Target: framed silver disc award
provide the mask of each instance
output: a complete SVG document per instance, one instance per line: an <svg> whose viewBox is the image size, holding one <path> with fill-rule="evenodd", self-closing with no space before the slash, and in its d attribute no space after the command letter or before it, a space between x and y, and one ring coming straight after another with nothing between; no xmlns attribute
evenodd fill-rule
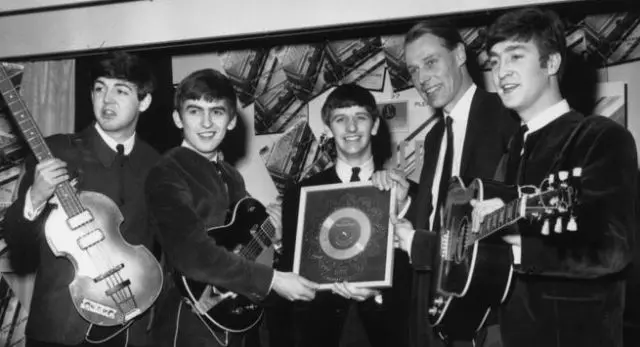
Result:
<svg viewBox="0 0 640 347"><path fill-rule="evenodd" d="M334 282L347 281L358 287L389 287L392 283L393 259L393 226L390 222L390 215L396 211L395 191L381 191L368 182L355 182L306 187L301 189L293 272L321 285L319 289L330 289Z"/></svg>

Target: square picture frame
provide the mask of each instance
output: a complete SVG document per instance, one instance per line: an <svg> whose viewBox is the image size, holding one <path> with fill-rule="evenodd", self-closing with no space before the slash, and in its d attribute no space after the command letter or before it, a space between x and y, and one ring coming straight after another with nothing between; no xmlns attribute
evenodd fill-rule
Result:
<svg viewBox="0 0 640 347"><path fill-rule="evenodd" d="M389 217L396 212L395 189L384 191L378 189L370 182L354 182L305 187L301 188L293 272L319 284L319 290L331 289L333 283L346 281L357 287L383 288L392 286L393 268L393 226Z"/></svg>

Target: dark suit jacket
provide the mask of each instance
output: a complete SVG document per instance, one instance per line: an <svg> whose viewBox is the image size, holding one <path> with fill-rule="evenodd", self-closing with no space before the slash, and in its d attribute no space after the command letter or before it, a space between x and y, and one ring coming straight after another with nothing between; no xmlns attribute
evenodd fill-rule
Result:
<svg viewBox="0 0 640 347"><path fill-rule="evenodd" d="M206 232L208 228L224 225L230 208L238 201L247 195L243 179L239 172L228 163L221 161L216 165L194 151L184 147L177 147L165 153L156 166L150 171L145 187L150 213L150 226L157 236L165 255L168 269L166 278L170 279L174 269L190 279L219 286L257 301L264 299L270 289L273 273L270 267L243 258L218 245ZM158 305L158 322L154 331L156 346L172 346L177 322L179 326L178 346L207 345L217 346L216 340L187 305L179 310L182 300L178 289L171 280L166 280L163 299Z"/></svg>
<svg viewBox="0 0 640 347"><path fill-rule="evenodd" d="M478 87L472 100L463 149L460 170L460 177L492 179L502 155L506 152L510 138L519 126L519 120L516 115L504 107L496 94L486 92ZM431 267L433 260L433 252L440 245L436 234L430 232L429 219L432 207L431 187L425 183L421 182L418 192L418 196L412 204L407 216L413 223L416 231L412 245L411 260L414 269L419 270L414 274L413 301L416 308L415 315L410 324L414 325L412 335L412 346L429 346L433 338L427 319L431 284ZM425 162L429 160L437 160L432 153L425 153ZM423 172L421 180L425 177Z"/></svg>
<svg viewBox="0 0 640 347"><path fill-rule="evenodd" d="M26 172L19 189L19 198L8 208L4 222L4 230L6 241L12 252L13 261L18 269L24 271L37 270L34 291L26 331L27 337L40 341L71 345L81 343L89 325L77 312L71 301L68 285L74 277L73 267L67 259L55 257L48 245L43 230L43 224L50 210L50 205L33 223L24 218L24 208L26 191L32 185L35 162L34 157L28 157L26 164ZM73 135L54 135L46 140L55 157L67 162L70 173L78 175L78 189L102 193L115 202L120 202L120 172L113 163L116 153L107 146L92 125L79 134ZM126 241L132 244L141 244L153 250L153 238L147 227L147 210L142 188L148 172L160 155L141 139L137 138L125 171L124 205L119 206L124 218L120 230ZM146 334L144 326L149 323L139 320L133 327L130 341L138 345L146 344Z"/></svg>
<svg viewBox="0 0 640 347"><path fill-rule="evenodd" d="M501 324L506 346L622 346L622 313L624 306L624 284L622 271L632 258L636 228L637 184L637 158L635 142L627 130L610 119L599 116L584 117L577 112L571 111L528 136L523 157L524 162L520 180L512 183L538 185L550 174L579 167L583 169L579 187L577 218L578 228L576 232L552 233L546 236L540 234L542 221L520 221L517 226L522 237L522 261L514 267L517 273L515 290L503 311Z"/></svg>

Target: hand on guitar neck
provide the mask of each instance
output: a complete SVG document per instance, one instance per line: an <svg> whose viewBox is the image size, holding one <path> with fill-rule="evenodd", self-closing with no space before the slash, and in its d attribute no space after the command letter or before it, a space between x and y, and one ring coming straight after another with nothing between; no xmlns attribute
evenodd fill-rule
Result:
<svg viewBox="0 0 640 347"><path fill-rule="evenodd" d="M538 219L545 217L540 233L544 235L550 235L549 217L556 215L555 223L553 229L555 233L560 233L565 229L571 231L577 230L577 225L573 207L579 191L582 168L574 168L570 175L568 171L561 171L556 175L551 173L538 187L532 186L523 186L518 188L520 199L524 200L525 211L529 209L531 217ZM480 233L485 217L505 207L505 202L498 197L486 200L471 199L469 203L473 207L471 233ZM521 236L510 234L502 237L506 243L516 246L521 246ZM568 215L565 226L562 215ZM527 194L525 190L532 190ZM548 195L546 201L544 195Z"/></svg>
<svg viewBox="0 0 640 347"><path fill-rule="evenodd" d="M478 232L480 229L480 225L484 219L487 215L503 207L505 204L503 200L499 198L494 198L490 199L481 201L474 199L470 201L470 204L473 208L472 217L472 232ZM509 234L507 235L503 235L502 238L506 243L517 246L521 246L521 239L520 235L515 234Z"/></svg>
<svg viewBox="0 0 640 347"><path fill-rule="evenodd" d="M56 187L61 183L68 180L70 177L67 168L66 162L56 158L51 158L43 161L37 164L34 171L34 178L33 183L30 189L30 197L33 208L37 209L39 206L43 206L53 195Z"/></svg>

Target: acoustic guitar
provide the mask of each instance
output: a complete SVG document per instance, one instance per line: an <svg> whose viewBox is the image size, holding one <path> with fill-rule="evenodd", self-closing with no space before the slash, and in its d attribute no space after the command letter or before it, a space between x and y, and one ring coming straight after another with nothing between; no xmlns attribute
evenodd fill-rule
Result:
<svg viewBox="0 0 640 347"><path fill-rule="evenodd" d="M581 169L575 168L570 178L567 170L556 175L551 175L531 194L525 194L487 215L481 223L473 219L471 199L484 200L485 189L483 181L475 178L468 187L457 177L449 187L444 209L440 248L435 267L436 271L435 293L431 299L431 305L428 311L431 324L443 340L448 341L454 339L471 340L482 327L492 307L497 306L505 301L509 292L512 278L512 246L500 241L486 239L521 219L544 220L542 234L559 233L564 230L575 231L577 227L575 213Z"/></svg>

